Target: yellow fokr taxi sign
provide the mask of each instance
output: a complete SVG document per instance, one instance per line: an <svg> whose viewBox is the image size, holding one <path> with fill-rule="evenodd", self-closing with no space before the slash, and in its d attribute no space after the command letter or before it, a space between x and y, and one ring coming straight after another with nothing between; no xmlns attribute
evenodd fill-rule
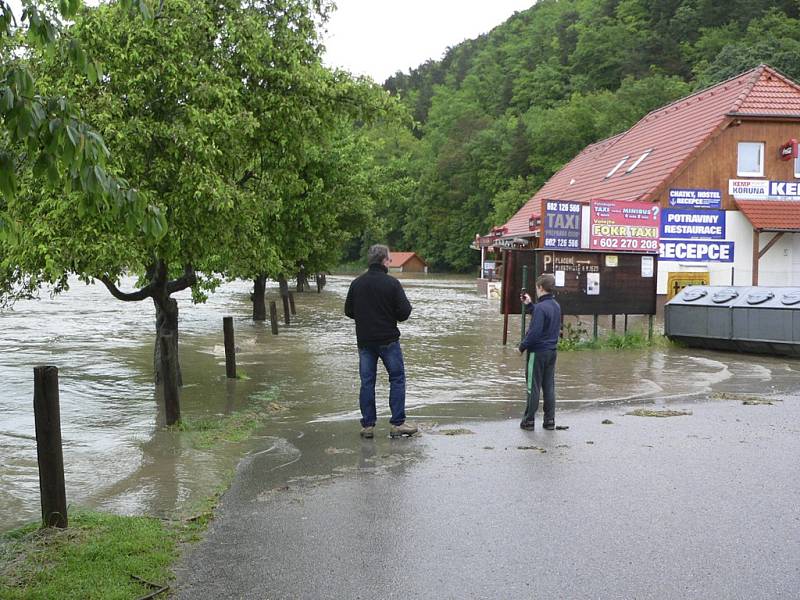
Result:
<svg viewBox="0 0 800 600"><path fill-rule="evenodd" d="M710 285L710 276L708 271L701 272L669 272L667 283L667 300L671 299L679 293L684 288L691 285Z"/></svg>

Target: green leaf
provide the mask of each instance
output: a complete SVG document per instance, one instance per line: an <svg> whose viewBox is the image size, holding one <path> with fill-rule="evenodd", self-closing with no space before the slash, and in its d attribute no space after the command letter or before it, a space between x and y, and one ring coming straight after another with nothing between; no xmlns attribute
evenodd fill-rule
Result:
<svg viewBox="0 0 800 600"><path fill-rule="evenodd" d="M66 128L67 134L70 141L73 147L73 148L77 148L80 140L80 136L74 127L69 123Z"/></svg>

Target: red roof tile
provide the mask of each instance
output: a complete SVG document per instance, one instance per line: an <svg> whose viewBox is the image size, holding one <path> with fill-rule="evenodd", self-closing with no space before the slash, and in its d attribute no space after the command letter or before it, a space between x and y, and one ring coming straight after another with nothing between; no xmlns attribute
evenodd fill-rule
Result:
<svg viewBox="0 0 800 600"><path fill-rule="evenodd" d="M734 108L731 114L746 116L747 115L788 115L797 116L800 112L800 85L768 67L764 67L749 93Z"/></svg>
<svg viewBox="0 0 800 600"><path fill-rule="evenodd" d="M390 268L394 267L395 268L403 266L407 262L413 257L417 257L424 264L426 264L424 260L419 257L415 252L398 252L390 251Z"/></svg>
<svg viewBox="0 0 800 600"><path fill-rule="evenodd" d="M653 111L627 131L588 146L551 178L505 225L507 231L503 237L529 236L529 217L539 214L542 199L559 199L586 202L593 198L636 201L653 200L657 190L670 179L701 145L715 134L727 120L735 116L791 114L800 118L800 87L765 64L733 78ZM632 172L625 172L648 150L652 151ZM609 177L611 170L626 156L625 163Z"/></svg>
<svg viewBox="0 0 800 600"><path fill-rule="evenodd" d="M776 201L772 200L752 201L737 200L736 204L755 228L764 231L785 231L800 232L800 201Z"/></svg>

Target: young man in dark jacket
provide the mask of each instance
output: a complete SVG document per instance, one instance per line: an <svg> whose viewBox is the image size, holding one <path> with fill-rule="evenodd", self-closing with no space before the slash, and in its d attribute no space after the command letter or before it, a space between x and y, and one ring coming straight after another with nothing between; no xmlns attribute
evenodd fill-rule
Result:
<svg viewBox="0 0 800 600"><path fill-rule="evenodd" d="M555 277L551 274L541 274L536 281L536 294L539 302L533 304L530 295L523 293L522 300L526 306L526 311L532 313L532 318L526 335L518 348L521 353L528 352L526 365L527 395L527 405L520 427L526 430L533 430L535 414L539 403L540 389L543 394L544 419L543 424L544 429L551 430L555 428L555 369L558 343L561 327L561 311L560 306L552 295L555 285Z"/></svg>
<svg viewBox="0 0 800 600"><path fill-rule="evenodd" d="M382 361L388 373L390 385L389 400L391 415L391 437L417 433L417 428L406 422L405 409L405 375L403 357L399 341L400 335L397 323L408 319L412 308L399 281L388 274L389 248L383 245L373 245L368 252L368 270L351 283L347 296L344 310L346 315L355 320L357 342L359 350L359 371L361 382L359 398L361 414L361 437L374 438L374 428L377 420L375 397L375 387L378 357Z"/></svg>

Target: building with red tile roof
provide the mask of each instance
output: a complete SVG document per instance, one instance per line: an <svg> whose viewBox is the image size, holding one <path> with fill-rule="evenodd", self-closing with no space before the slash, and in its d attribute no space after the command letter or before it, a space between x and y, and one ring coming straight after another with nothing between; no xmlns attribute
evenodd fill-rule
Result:
<svg viewBox="0 0 800 600"><path fill-rule="evenodd" d="M674 204L675 194L713 190L717 200L716 208L725 211L725 242L733 242L734 256L730 263L701 262L696 260L665 260L662 240L662 259L659 263L659 294L664 292L667 272L709 270L712 285L737 284L800 285L800 168L796 140L800 139L800 85L766 64L650 112L627 131L588 146L554 175L508 222L475 241L482 248L541 247L543 200L563 200L589 204L593 199L651 202L663 208L695 210L709 206Z"/></svg>
<svg viewBox="0 0 800 600"><path fill-rule="evenodd" d="M427 273L428 266L426 262L414 252L398 252L390 251L390 259L389 270L399 272L422 272Z"/></svg>

